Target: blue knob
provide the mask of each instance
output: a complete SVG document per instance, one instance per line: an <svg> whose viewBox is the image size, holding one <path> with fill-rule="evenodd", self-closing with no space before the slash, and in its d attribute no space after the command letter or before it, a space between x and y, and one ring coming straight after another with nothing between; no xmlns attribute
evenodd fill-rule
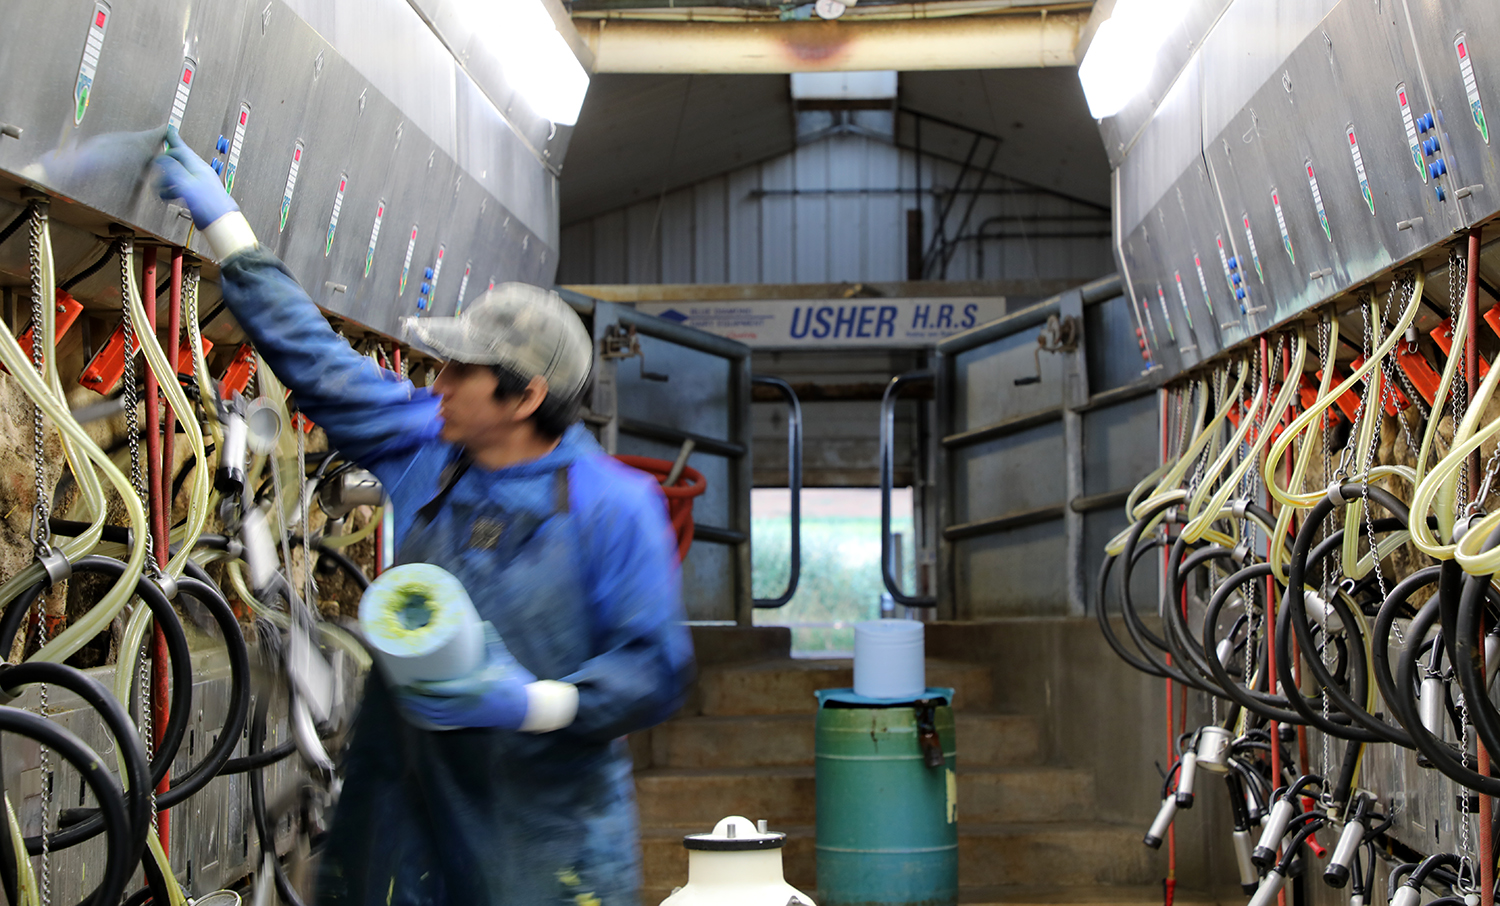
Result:
<svg viewBox="0 0 1500 906"><path fill-rule="evenodd" d="M1230 257L1228 260L1228 267L1232 270L1238 269L1238 262L1236 257Z"/></svg>
<svg viewBox="0 0 1500 906"><path fill-rule="evenodd" d="M1431 178L1437 179L1440 175L1438 162L1433 162L1428 165L1428 171Z"/></svg>
<svg viewBox="0 0 1500 906"><path fill-rule="evenodd" d="M1438 175L1445 175L1447 171L1445 159L1439 157L1434 164Z"/></svg>
<svg viewBox="0 0 1500 906"><path fill-rule="evenodd" d="M427 301L425 297L419 297L417 302L417 306L419 310L424 310L426 307Z"/></svg>
<svg viewBox="0 0 1500 906"><path fill-rule="evenodd" d="M223 135L219 135L215 146L217 151L221 153L227 152L229 148L229 142Z"/></svg>
<svg viewBox="0 0 1500 906"><path fill-rule="evenodd" d="M1247 296L1245 291L1242 287L1235 290L1235 299L1242 300Z"/></svg>
<svg viewBox="0 0 1500 906"><path fill-rule="evenodd" d="M1437 200L1441 202L1446 202L1446 194L1444 188L1441 186L1436 186L1435 189Z"/></svg>
<svg viewBox="0 0 1500 906"><path fill-rule="evenodd" d="M424 279L431 280L435 275L434 269L430 267L424 268Z"/></svg>
<svg viewBox="0 0 1500 906"><path fill-rule="evenodd" d="M218 174L222 174L223 166L222 162L217 158L215 158L210 161L211 168Z"/></svg>
<svg viewBox="0 0 1500 906"><path fill-rule="evenodd" d="M421 284L419 292L421 296L426 296L431 292L431 287L429 283L425 282Z"/></svg>
<svg viewBox="0 0 1500 906"><path fill-rule="evenodd" d="M1237 272L1231 275L1231 280L1234 286L1238 286L1241 282L1241 275Z"/></svg>

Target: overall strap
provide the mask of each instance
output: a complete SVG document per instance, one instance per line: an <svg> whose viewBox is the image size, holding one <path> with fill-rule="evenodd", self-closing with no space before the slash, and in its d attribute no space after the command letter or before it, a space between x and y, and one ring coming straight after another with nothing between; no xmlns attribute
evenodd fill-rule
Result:
<svg viewBox="0 0 1500 906"><path fill-rule="evenodd" d="M430 524L436 516L457 483L474 463L466 451L456 460L447 466L440 475L440 489L430 501L418 510L416 517L418 521Z"/></svg>

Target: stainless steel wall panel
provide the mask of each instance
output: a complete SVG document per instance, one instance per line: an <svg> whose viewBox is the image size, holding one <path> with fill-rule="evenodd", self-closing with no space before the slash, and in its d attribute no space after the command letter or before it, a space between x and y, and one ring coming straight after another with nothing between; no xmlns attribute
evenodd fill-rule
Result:
<svg viewBox="0 0 1500 906"><path fill-rule="evenodd" d="M1132 232L1176 182L1177 176L1191 165L1201 152L1202 138L1202 100L1200 94L1199 64L1195 62L1183 72L1159 106L1137 141L1134 151L1120 163L1123 182L1120 218L1124 232Z"/></svg>
<svg viewBox="0 0 1500 906"><path fill-rule="evenodd" d="M1050 522L955 542L954 598L960 603L956 619L990 619L1010 617L1055 615L1060 611L1059 602L1066 601L1066 572L1058 566L1066 561L1066 541L1062 520Z"/></svg>
<svg viewBox="0 0 1500 906"><path fill-rule="evenodd" d="M423 225L411 264L417 276L436 261L436 246L443 243L447 268L431 311L452 312L465 263L487 284L491 278L550 282L557 262L556 180L424 26L409 32L400 53L390 53L382 78L397 70L396 103L281 0L268 4L178 0L144 7L114 7L85 117L76 129L68 119L78 62L41 44L16 41L0 57L0 76L36 91L16 94L5 106L4 117L25 129L21 141L0 140L0 167L143 232L183 245L191 233L183 211L156 200L149 172L133 183L98 167L60 167L48 151L69 150L99 134L145 128L162 122L170 111L185 49L197 63L181 126L185 140L211 158L217 136L233 137L242 102L249 105L249 119L238 151L232 191L262 242L282 256L320 304L390 334L400 316L413 313L421 279L409 280L407 294L397 293L411 223ZM332 0L309 0L300 7L372 69L393 28L415 15L399 1L350 11ZM26 4L12 14L32 30L78 35L80 48L93 4ZM388 208L368 275L365 260L377 205L384 198ZM332 249L327 240L336 187L346 173L348 182ZM302 147L297 179L283 224L283 198L298 141ZM103 226L83 212L54 208L54 218L80 217L96 232ZM201 236L192 235L193 251L207 255Z"/></svg>
<svg viewBox="0 0 1500 906"><path fill-rule="evenodd" d="M1065 452L1062 422L1057 421L1004 437L950 451L953 510L953 524L965 524L1054 505L1066 498L1064 470L1058 466L1064 461Z"/></svg>

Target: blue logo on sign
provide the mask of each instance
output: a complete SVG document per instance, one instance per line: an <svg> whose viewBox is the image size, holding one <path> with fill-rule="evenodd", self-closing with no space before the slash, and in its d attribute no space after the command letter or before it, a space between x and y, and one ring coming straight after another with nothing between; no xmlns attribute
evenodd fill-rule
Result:
<svg viewBox="0 0 1500 906"><path fill-rule="evenodd" d="M670 309L657 315L667 320L679 323L687 322L690 317L674 309Z"/></svg>

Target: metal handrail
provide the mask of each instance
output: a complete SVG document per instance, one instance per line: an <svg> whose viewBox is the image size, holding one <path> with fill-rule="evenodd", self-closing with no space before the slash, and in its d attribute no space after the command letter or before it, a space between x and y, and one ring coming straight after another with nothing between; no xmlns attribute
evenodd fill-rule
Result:
<svg viewBox="0 0 1500 906"><path fill-rule="evenodd" d="M803 447L802 419L799 399L790 384L779 378L763 375L751 375L752 384L774 388L782 394L788 404L788 486L790 494L790 515L791 529L789 578L785 591L775 598L753 599L753 605L758 608L778 608L789 602L795 593L800 579L800 534L801 524L800 501L802 486Z"/></svg>
<svg viewBox="0 0 1500 906"><path fill-rule="evenodd" d="M894 476L894 412L899 388L905 384L934 379L934 374L930 369L913 370L893 377L888 384L881 402L880 425L881 554L880 559L882 582L895 602L908 607L928 607L936 605L936 596L907 596L901 589L898 577L894 574L892 565L891 498Z"/></svg>

